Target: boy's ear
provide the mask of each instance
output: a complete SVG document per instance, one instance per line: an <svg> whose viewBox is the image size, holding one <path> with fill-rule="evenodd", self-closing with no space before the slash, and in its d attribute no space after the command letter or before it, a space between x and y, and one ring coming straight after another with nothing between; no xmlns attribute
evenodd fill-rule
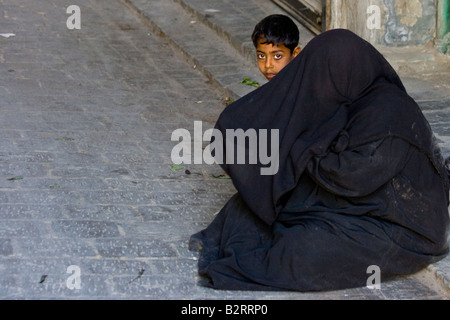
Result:
<svg viewBox="0 0 450 320"><path fill-rule="evenodd" d="M295 57L301 52L301 48L300 47L296 47L293 52L293 56Z"/></svg>

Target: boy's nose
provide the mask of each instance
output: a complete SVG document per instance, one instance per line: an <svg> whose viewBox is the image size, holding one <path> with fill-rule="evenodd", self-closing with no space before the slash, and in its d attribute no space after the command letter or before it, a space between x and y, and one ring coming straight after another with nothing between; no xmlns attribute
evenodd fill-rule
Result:
<svg viewBox="0 0 450 320"><path fill-rule="evenodd" d="M266 61L265 65L266 69L271 69L273 67L273 63L271 58L267 58Z"/></svg>

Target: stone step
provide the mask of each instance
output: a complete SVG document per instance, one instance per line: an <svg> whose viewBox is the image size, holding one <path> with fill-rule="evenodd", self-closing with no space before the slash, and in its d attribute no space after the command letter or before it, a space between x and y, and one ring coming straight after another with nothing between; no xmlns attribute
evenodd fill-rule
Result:
<svg viewBox="0 0 450 320"><path fill-rule="evenodd" d="M189 12L177 2L170 0L122 0L131 10L138 14L151 31L158 34L164 38L182 54L193 66L201 71L214 84L223 90L232 99L237 99L249 93L256 88L239 83L247 77L262 84L266 81L257 69L256 64L252 64L237 50L202 21L196 14Z"/></svg>

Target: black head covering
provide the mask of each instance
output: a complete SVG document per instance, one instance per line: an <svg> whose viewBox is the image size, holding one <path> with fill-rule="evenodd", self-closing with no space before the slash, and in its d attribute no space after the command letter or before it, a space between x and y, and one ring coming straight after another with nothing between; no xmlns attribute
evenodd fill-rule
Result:
<svg viewBox="0 0 450 320"><path fill-rule="evenodd" d="M387 61L372 45L348 30L339 29L326 32L314 38L293 61L280 72L273 80L227 107L218 120L216 128L222 131L224 139L226 129L256 129L279 130L279 170L275 175L267 176L261 175L260 169L263 165L224 164L223 168L231 177L236 188L253 212L268 224L273 224L283 204L283 196L295 187L308 162L312 157L326 154L338 136L352 125L352 133L348 141L349 146L367 143L384 137L393 136L401 137L433 157L432 133L428 124L417 105L408 95L399 77Z"/></svg>

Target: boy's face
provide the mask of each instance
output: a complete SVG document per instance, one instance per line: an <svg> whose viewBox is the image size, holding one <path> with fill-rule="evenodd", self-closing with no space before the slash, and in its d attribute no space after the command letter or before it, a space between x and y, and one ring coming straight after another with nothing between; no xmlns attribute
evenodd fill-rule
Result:
<svg viewBox="0 0 450 320"><path fill-rule="evenodd" d="M261 39L258 43L256 48L257 60L259 69L264 76L270 81L274 77L289 63L300 53L301 49L297 46L293 53L284 44L279 46L275 46L271 44L263 44L265 41L265 39Z"/></svg>

